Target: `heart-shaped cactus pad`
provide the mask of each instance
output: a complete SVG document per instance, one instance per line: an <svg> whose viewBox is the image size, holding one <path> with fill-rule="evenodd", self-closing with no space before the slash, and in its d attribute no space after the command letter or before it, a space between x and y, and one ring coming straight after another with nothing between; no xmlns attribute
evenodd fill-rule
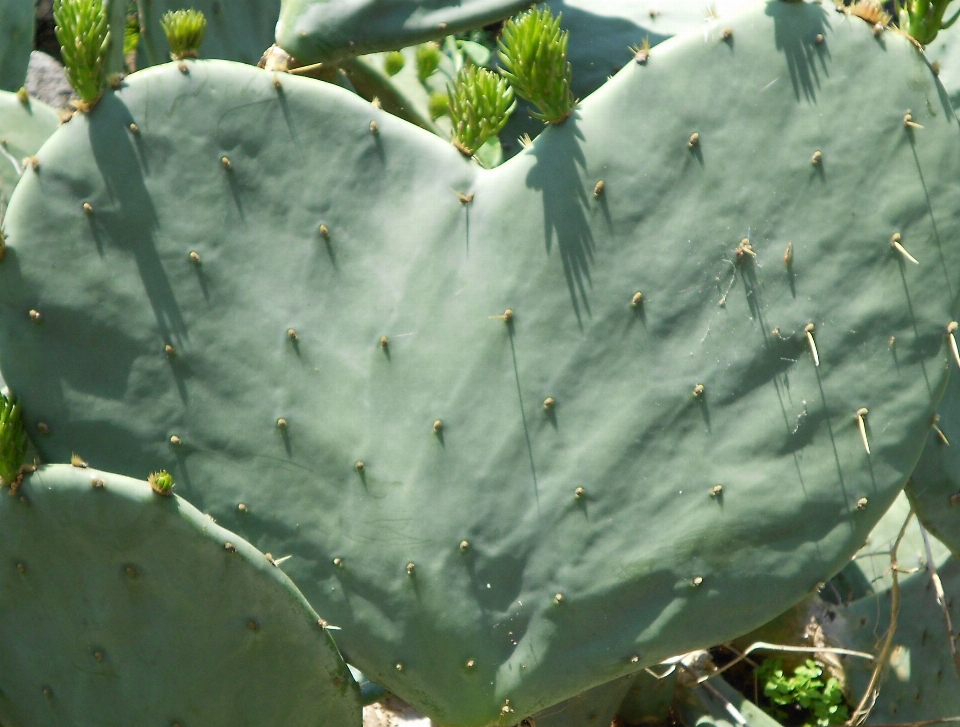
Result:
<svg viewBox="0 0 960 727"><path fill-rule="evenodd" d="M94 466L141 478L161 466L175 474L179 494L264 551L292 558L283 565L315 609L340 628L336 640L349 662L444 725L504 724L679 652L733 638L778 615L842 567L901 490L921 451L950 367L949 334L960 288L960 138L956 116L920 52L907 38L815 4L773 1L713 27L657 45L644 64L631 63L509 163L485 171L449 144L330 85L215 60L148 68L56 132L18 186L8 213L9 249L0 269L0 363L44 458L63 461L76 451Z"/></svg>

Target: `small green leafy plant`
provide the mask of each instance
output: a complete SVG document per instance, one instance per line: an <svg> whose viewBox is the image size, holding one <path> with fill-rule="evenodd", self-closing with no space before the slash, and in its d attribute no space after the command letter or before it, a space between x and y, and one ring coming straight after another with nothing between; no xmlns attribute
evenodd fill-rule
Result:
<svg viewBox="0 0 960 727"><path fill-rule="evenodd" d="M572 66L567 60L568 32L560 29L561 15L554 17L548 7L523 12L505 23L500 42L500 71L511 83L518 94L535 105L539 111L531 111L531 115L545 122L553 124L561 123L572 113L576 103L571 90Z"/></svg>
<svg viewBox="0 0 960 727"><path fill-rule="evenodd" d="M802 712L804 727L827 727L844 723L849 715L838 680L833 676L824 681L822 667L810 659L795 668L793 676L786 676L781 659L766 659L757 670L757 677L763 687L763 693L771 706L765 709L772 716L781 721L789 718L791 712L780 707L791 707Z"/></svg>
<svg viewBox="0 0 960 727"><path fill-rule="evenodd" d="M106 58L110 41L110 32L106 8L102 0L58 0L54 9L57 39L60 44L67 77L81 99L77 107L82 111L90 110L103 94Z"/></svg>
<svg viewBox="0 0 960 727"><path fill-rule="evenodd" d="M171 57L175 60L198 57L200 48L206 32L207 22L202 12L193 9L168 11L161 20L161 25L164 31L171 49Z"/></svg>

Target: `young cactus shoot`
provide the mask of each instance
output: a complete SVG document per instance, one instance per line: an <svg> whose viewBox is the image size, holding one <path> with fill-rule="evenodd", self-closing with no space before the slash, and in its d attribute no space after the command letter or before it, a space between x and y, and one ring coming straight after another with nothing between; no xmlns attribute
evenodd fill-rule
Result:
<svg viewBox="0 0 960 727"><path fill-rule="evenodd" d="M11 486L15 484L20 476L27 447L27 437L22 421L20 404L0 393L0 484Z"/></svg>
<svg viewBox="0 0 960 727"><path fill-rule="evenodd" d="M458 73L449 91L448 111L454 126L453 144L464 153L471 156L489 139L497 135L503 128L516 106L513 90L505 79L486 69L466 64Z"/></svg>
<svg viewBox="0 0 960 727"><path fill-rule="evenodd" d="M509 20L504 26L499 46L500 72L509 80L520 96L530 101L538 108L539 112L530 112L534 117L551 124L561 123L571 114L576 104L571 90L572 68L567 59L568 32L560 29L561 15L554 17L548 7L527 11Z"/></svg>
<svg viewBox="0 0 960 727"><path fill-rule="evenodd" d="M199 50L206 32L207 22L202 12L193 9L169 11L161 18L161 24L171 49L171 59L180 60L187 58L195 58L199 56Z"/></svg>
<svg viewBox="0 0 960 727"><path fill-rule="evenodd" d="M162 496L171 496L175 484L172 476L165 470L149 474L148 482L155 493Z"/></svg>
<svg viewBox="0 0 960 727"><path fill-rule="evenodd" d="M952 0L897 0L896 7L901 29L922 45L927 45L935 39L939 31L951 27L960 15L960 9L948 20L944 21L945 11Z"/></svg>
<svg viewBox="0 0 960 727"><path fill-rule="evenodd" d="M60 44L67 77L82 101L76 106L82 111L87 111L97 102L103 93L106 59L110 41L110 32L106 7L102 0L57 0L54 10L55 29L57 39Z"/></svg>

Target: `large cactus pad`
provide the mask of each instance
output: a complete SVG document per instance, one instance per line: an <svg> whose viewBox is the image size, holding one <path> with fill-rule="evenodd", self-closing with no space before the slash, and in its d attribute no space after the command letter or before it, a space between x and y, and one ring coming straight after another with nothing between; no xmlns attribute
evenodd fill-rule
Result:
<svg viewBox="0 0 960 727"><path fill-rule="evenodd" d="M7 727L167 725L361 727L359 690L325 628L289 579L252 546L221 528L181 499L156 495L146 482L67 465L50 465L27 477L16 497L0 496L0 711L0 721Z"/></svg>
<svg viewBox="0 0 960 727"><path fill-rule="evenodd" d="M264 550L294 556L284 566L316 608L337 625L340 648L369 676L447 725L506 724L675 653L736 637L784 611L846 563L899 492L919 455L950 364L946 333L960 288L960 145L956 119L918 50L906 39L812 4L773 2L710 31L666 41L644 66L632 63L523 153L495 170L483 171L445 142L329 85L217 61L149 69L58 132L40 151L40 173L24 177L8 213L10 248L0 270L0 364L11 388L23 399L31 435L48 459L83 452L94 465L140 476L161 465L175 473L180 492ZM891 247L894 233L919 265ZM884 94L864 80L884 78Z"/></svg>

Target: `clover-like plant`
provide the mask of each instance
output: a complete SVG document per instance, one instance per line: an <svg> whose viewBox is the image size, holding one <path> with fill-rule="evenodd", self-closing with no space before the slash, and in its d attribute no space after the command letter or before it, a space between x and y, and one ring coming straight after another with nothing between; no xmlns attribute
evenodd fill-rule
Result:
<svg viewBox="0 0 960 727"><path fill-rule="evenodd" d="M780 706L803 712L804 727L828 727L845 723L849 715L838 680L832 676L824 682L822 667L810 659L795 668L793 677L785 676L781 659L766 659L757 670L757 676L763 687L763 693L772 706L768 711L776 718L782 721L788 715Z"/></svg>
<svg viewBox="0 0 960 727"><path fill-rule="evenodd" d="M21 404L0 393L0 484L12 486L16 483L21 475L28 442L22 419Z"/></svg>
<svg viewBox="0 0 960 727"><path fill-rule="evenodd" d="M169 11L162 17L161 24L171 50L171 59L180 60L187 58L195 58L199 56L199 50L204 38L207 26L207 22L202 12L194 9Z"/></svg>
<svg viewBox="0 0 960 727"><path fill-rule="evenodd" d="M67 78L80 98L80 102L75 104L80 111L89 111L103 95L106 62L110 41L110 31L105 4L100 0L57 0L54 10L55 30L57 39L60 44Z"/></svg>
<svg viewBox="0 0 960 727"><path fill-rule="evenodd" d="M171 496L175 484L172 476L165 470L160 470L159 472L151 473L148 478L148 483L156 494L163 496Z"/></svg>
<svg viewBox="0 0 960 727"><path fill-rule="evenodd" d="M465 154L472 155L489 139L497 135L503 128L516 106L514 92L507 80L486 69L467 64L458 73L452 85L448 86L449 96L448 110L454 127L452 143Z"/></svg>
<svg viewBox="0 0 960 727"><path fill-rule="evenodd" d="M568 32L560 29L562 14L554 17L549 7L525 11L505 23L499 44L500 71L512 84L518 95L531 102L537 107L538 111L531 111L531 115L547 123L558 124L565 120L577 105L571 89L572 67L567 60Z"/></svg>
<svg viewBox="0 0 960 727"><path fill-rule="evenodd" d="M947 7L952 0L902 0L896 0L895 5L901 29L922 45L927 45L932 42L940 30L946 29L952 26L960 15L960 9L948 20L943 20Z"/></svg>

